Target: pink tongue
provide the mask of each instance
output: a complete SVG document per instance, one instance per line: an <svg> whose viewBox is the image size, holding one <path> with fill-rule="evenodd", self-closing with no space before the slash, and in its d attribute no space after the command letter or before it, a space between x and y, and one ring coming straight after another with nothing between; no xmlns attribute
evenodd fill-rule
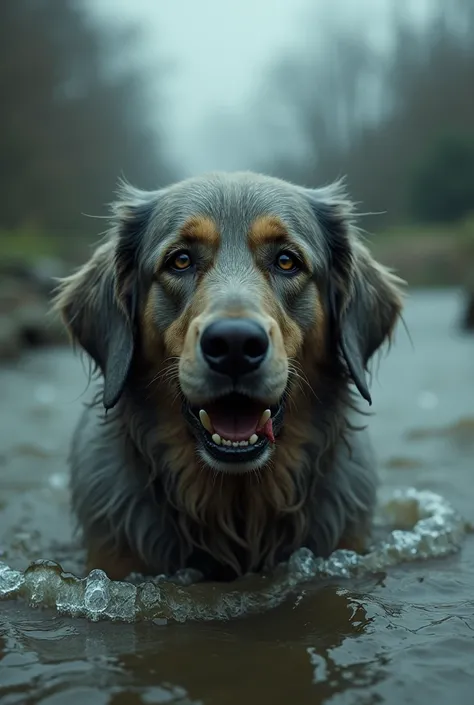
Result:
<svg viewBox="0 0 474 705"><path fill-rule="evenodd" d="M228 414L224 412L214 412L208 411L215 432L225 439L234 441L247 440L255 433L262 412L233 413L230 409Z"/></svg>

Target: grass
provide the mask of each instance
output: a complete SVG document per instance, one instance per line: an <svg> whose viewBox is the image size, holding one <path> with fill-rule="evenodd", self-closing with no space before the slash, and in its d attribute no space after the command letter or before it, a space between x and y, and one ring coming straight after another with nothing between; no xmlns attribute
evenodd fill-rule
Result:
<svg viewBox="0 0 474 705"><path fill-rule="evenodd" d="M474 282L474 216L459 223L429 226L415 225L407 225L389 229L378 235L368 235L370 248L375 257L385 264L391 267L412 286L436 287L466 285Z"/></svg>
<svg viewBox="0 0 474 705"><path fill-rule="evenodd" d="M8 231L0 230L0 261L20 261L33 264L38 258L47 257L62 259L67 262L75 263L87 257L88 247L88 240L79 236L69 235L64 237L45 234L36 230L22 228Z"/></svg>

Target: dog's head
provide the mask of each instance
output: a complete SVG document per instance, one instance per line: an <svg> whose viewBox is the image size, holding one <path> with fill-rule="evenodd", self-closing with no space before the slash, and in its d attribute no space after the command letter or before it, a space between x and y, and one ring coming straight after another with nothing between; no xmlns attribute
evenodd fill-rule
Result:
<svg viewBox="0 0 474 705"><path fill-rule="evenodd" d="M268 461L285 421L284 410L296 392L298 377L303 374L317 392L318 377L329 365L341 370L370 404L366 375L367 362L391 333L401 309L399 280L373 260L359 239L353 220L353 207L340 183L312 191L276 179L248 173L212 175L188 180L149 194L124 186L114 210L114 224L109 237L82 269L62 282L56 302L73 337L101 369L104 379L103 403L107 409L114 406L139 373L147 373L150 386L174 385L182 405L181 410L202 459L217 471L242 472L262 467Z"/></svg>

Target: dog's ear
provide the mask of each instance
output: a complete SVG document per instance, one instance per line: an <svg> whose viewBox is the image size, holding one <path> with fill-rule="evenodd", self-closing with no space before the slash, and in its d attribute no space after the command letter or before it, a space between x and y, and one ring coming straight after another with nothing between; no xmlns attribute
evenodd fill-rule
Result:
<svg viewBox="0 0 474 705"><path fill-rule="evenodd" d="M404 283L388 269L375 261L361 240L355 222L354 204L346 193L344 182L340 181L322 189L305 191L328 246L329 266L327 281L327 295L333 331L348 372L360 394L368 403L372 403L367 380L367 364L378 348L390 338L402 310L402 287Z"/></svg>
<svg viewBox="0 0 474 705"><path fill-rule="evenodd" d="M140 242L140 237L147 225L151 210L150 200L145 198L146 194L122 186L122 199L113 205L112 226L105 242L98 247L89 261L74 273L60 281L56 294L54 306L61 316L68 330L73 343L82 347L101 371L104 379L103 394L103 405L107 409L113 408L122 395L134 354L136 317L138 301L137 254Z"/></svg>

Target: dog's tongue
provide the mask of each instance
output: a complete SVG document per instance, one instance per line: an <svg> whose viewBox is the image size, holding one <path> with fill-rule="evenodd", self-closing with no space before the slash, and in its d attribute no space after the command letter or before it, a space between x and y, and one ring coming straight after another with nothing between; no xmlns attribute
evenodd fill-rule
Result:
<svg viewBox="0 0 474 705"><path fill-rule="evenodd" d="M269 418L264 425L256 431L261 435L266 436L271 443L275 444L275 437L273 431L273 423L272 418Z"/></svg>
<svg viewBox="0 0 474 705"><path fill-rule="evenodd" d="M216 433L227 440L236 441L247 440L256 432L258 423L263 411L256 408L250 408L247 410L235 410L231 408L226 409L216 405L207 410L213 427Z"/></svg>

